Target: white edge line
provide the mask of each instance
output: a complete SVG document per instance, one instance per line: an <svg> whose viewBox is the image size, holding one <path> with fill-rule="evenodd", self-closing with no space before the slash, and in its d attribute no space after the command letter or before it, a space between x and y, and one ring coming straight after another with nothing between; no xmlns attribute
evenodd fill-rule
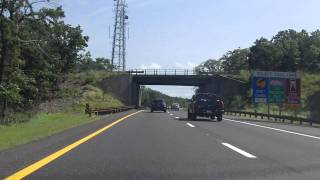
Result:
<svg viewBox="0 0 320 180"><path fill-rule="evenodd" d="M257 157L247 152L245 152L245 151L238 148L228 143L222 143L222 145L223 145L242 155L248 158L255 159L253 158L257 158Z"/></svg>
<svg viewBox="0 0 320 180"><path fill-rule="evenodd" d="M194 127L196 127L194 125L190 123L187 123L185 124L193 128Z"/></svg>
<svg viewBox="0 0 320 180"><path fill-rule="evenodd" d="M270 127L256 124L245 122L238 121L229 119L225 119L225 120L233 122L240 123L253 126L258 127L259 127L272 130L278 131L291 134L307 137L315 139L320 140L320 137L309 135L301 133L299 133L291 131L275 128Z"/></svg>

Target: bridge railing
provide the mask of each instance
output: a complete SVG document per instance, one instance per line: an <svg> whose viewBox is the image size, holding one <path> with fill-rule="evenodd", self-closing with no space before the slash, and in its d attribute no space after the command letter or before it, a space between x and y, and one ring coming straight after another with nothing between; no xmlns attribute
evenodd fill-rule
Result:
<svg viewBox="0 0 320 180"><path fill-rule="evenodd" d="M199 71L185 69L134 69L126 72L135 75L168 75L168 76L172 75L176 76L181 75L207 75L211 74L209 72Z"/></svg>

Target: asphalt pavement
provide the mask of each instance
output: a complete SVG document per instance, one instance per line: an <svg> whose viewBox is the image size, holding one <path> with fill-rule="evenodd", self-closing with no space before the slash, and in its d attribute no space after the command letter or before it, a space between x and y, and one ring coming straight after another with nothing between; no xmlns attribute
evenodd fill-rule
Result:
<svg viewBox="0 0 320 180"><path fill-rule="evenodd" d="M125 118L120 118L137 111L132 111L111 115L100 121L74 128L59 134L28 144L0 152L0 178L12 177L25 169L28 175L15 176L27 179L131 179L139 180L144 179L236 179L247 180L266 179L293 180L320 180L320 129L310 127L269 123L239 121L235 118L226 117L221 123L204 118L193 121L187 120L185 111L170 111L166 113L160 112L151 113L146 110ZM41 160L42 165L33 164ZM52 154L58 151L53 158Z"/></svg>

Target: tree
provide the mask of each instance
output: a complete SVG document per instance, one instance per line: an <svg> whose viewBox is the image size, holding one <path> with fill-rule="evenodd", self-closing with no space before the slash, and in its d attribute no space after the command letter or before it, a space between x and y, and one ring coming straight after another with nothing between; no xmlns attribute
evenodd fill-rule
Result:
<svg viewBox="0 0 320 180"><path fill-rule="evenodd" d="M265 38L263 38L256 40L256 41L252 47L250 47L249 60L249 69L256 70L267 70L265 71L272 70L280 70L281 63L282 51L272 43L272 42Z"/></svg>
<svg viewBox="0 0 320 180"><path fill-rule="evenodd" d="M23 107L30 106L34 103L50 98L57 89L59 83L66 74L73 71L80 57L79 52L83 51L87 45L88 37L82 35L82 31L80 27L73 27L63 22L64 13L61 7L55 8L46 8L44 3L49 2L49 0L1 0L0 3L0 94L0 120L4 119L6 108L9 106L13 108L19 106Z"/></svg>
<svg viewBox="0 0 320 180"><path fill-rule="evenodd" d="M317 92L316 92L309 97L308 96L307 102L307 106L310 111L310 118L314 121L315 121L319 122L320 108L319 104L320 100L320 91L319 91Z"/></svg>
<svg viewBox="0 0 320 180"><path fill-rule="evenodd" d="M310 72L319 72L320 70L320 31L318 30L315 31L310 34L303 30L299 35L300 35L299 42L299 47L301 54L299 65L300 70L306 70Z"/></svg>
<svg viewBox="0 0 320 180"><path fill-rule="evenodd" d="M298 33L295 31L290 29L285 31L280 31L277 35L273 37L272 42L275 46L275 47L281 51L281 56L277 57L276 61L280 64L277 70L284 71L294 71L298 70L298 66L300 61L300 54L299 45L298 41L299 37Z"/></svg>
<svg viewBox="0 0 320 180"><path fill-rule="evenodd" d="M97 58L94 60L89 52L88 52L81 56L79 63L78 61L78 68L77 66L78 71L83 72L83 71L96 70L102 70L111 71L112 69L111 61L109 59L105 58Z"/></svg>
<svg viewBox="0 0 320 180"><path fill-rule="evenodd" d="M222 66L223 71L229 73L234 73L238 74L241 70L245 70L248 69L249 64L248 61L249 49L239 49L241 48L237 49L232 51L230 51L223 55L224 56L220 59Z"/></svg>
<svg viewBox="0 0 320 180"><path fill-rule="evenodd" d="M222 66L221 61L213 59L210 59L208 60L196 67L196 71L201 72L206 72L217 73L222 72Z"/></svg>
<svg viewBox="0 0 320 180"><path fill-rule="evenodd" d="M102 67L101 69L110 71L114 68L112 68L111 60L106 58L103 58L99 57L101 58L96 58L96 63Z"/></svg>

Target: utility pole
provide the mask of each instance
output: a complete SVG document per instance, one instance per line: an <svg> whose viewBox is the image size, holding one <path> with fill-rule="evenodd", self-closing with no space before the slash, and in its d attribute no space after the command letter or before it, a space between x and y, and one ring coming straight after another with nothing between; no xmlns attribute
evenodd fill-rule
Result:
<svg viewBox="0 0 320 180"><path fill-rule="evenodd" d="M114 71L125 71L126 69L126 44L127 34L126 36L127 30L128 20L129 18L127 14L127 5L126 0L114 0L114 9L115 15L114 19L115 19L114 23L112 49L112 57L111 61L112 65Z"/></svg>

